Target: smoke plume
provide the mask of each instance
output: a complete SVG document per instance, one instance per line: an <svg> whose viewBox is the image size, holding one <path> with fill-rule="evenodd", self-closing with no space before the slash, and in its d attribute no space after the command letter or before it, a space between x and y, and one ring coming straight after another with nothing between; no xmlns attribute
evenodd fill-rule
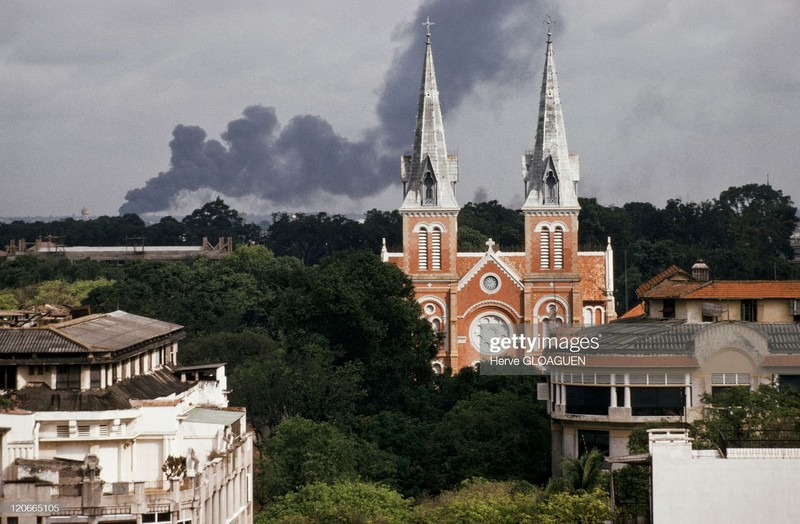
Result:
<svg viewBox="0 0 800 524"><path fill-rule="evenodd" d="M210 139L201 127L178 125L172 132L170 168L147 181L144 187L129 191L119 213L147 213L168 210L179 193L207 189L232 197L252 196L283 205L299 204L321 195L344 195L355 198L373 195L399 180L399 155L411 148L424 47L424 28L420 25L428 16L434 23L432 40L443 111L454 111L477 85L490 82L503 85L530 80L531 74L534 26L543 22L544 12L525 0L490 2L482 0L432 0L420 7L413 22L401 27L397 36L407 45L396 57L385 78L377 108L380 125L364 134L369 138L355 142L336 133L330 124L319 116L301 115L292 118L282 127L274 108L255 105L244 109L242 118L230 121L220 140Z"/></svg>

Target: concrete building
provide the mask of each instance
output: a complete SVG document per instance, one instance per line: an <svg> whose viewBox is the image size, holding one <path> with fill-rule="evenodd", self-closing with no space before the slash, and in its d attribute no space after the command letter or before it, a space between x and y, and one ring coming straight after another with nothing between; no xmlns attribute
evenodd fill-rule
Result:
<svg viewBox="0 0 800 524"><path fill-rule="evenodd" d="M224 364L180 368L177 363L178 342L183 336L182 326L117 311L39 327L0 328L0 369L4 378L3 393L10 405L0 413L0 501L5 522L30 523L137 523L141 522L202 523L252 523L252 433L247 430L245 410L228 407Z"/></svg>
<svg viewBox="0 0 800 524"><path fill-rule="evenodd" d="M233 253L233 239L229 237L220 237L218 243L214 244L204 237L201 246L145 246L142 239L132 239L130 244L125 246L66 246L62 243L54 242L52 238L45 240L40 238L31 244L21 239L8 245L5 251L0 251L0 256L13 260L22 255L62 257L71 261L87 259L104 262L115 263L140 260L189 260L203 256L213 259L223 258Z"/></svg>
<svg viewBox="0 0 800 524"><path fill-rule="evenodd" d="M569 334L597 342L596 347L572 354L581 358L545 366L550 378L547 396L553 431L553 463L558 464L562 457L575 457L586 449L596 447L612 456L626 456L628 435L632 429L646 424L692 422L703 415L703 394L713 394L723 388L743 386L755 389L761 384L778 384L800 386L800 325L795 308L800 296L800 282L716 281L709 279L706 264L694 264L694 276L674 266L639 287L638 294L644 300L639 315L605 325L588 327Z"/></svg>
<svg viewBox="0 0 800 524"><path fill-rule="evenodd" d="M602 324L616 317L613 294L613 255L610 245L601 251L580 251L578 244L578 184L580 177L578 157L569 152L553 55L553 43L548 33L538 118L533 146L522 158L522 185L520 195L524 202L525 245L515 251L505 252L489 238L485 252L458 252L457 220L460 207L456 194L459 173L457 156L448 153L431 46L431 34L427 33L415 133L412 153L401 158L403 241L403 252L382 251L383 260L397 265L413 279L417 299L434 328L444 332L445 340L433 365L440 372L447 368L455 370L478 363L482 357L482 347L487 343L480 331L486 326L512 334L523 324L528 331L546 331L549 326Z"/></svg>
<svg viewBox="0 0 800 524"><path fill-rule="evenodd" d="M724 453L719 450L693 450L691 440L684 430L663 430L649 431L649 450L652 472L651 494L652 502L652 523L708 524L738 522L797 523L800 512L795 502L796 487L800 481L800 448L729 448Z"/></svg>
<svg viewBox="0 0 800 524"><path fill-rule="evenodd" d="M710 277L711 269L701 260L693 265L690 274L674 265L641 285L637 290L637 294L643 301L643 309L638 313L649 319L680 319L692 324L705 322L736 321L771 323L788 323L800 321L800 281L755 281L715 280Z"/></svg>

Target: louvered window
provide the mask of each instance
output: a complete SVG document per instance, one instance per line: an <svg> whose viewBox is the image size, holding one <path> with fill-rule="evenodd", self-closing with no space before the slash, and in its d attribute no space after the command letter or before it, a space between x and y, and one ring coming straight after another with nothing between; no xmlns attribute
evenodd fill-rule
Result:
<svg viewBox="0 0 800 524"><path fill-rule="evenodd" d="M554 269L563 269L563 231L561 227L556 227L554 231L553 246L553 261Z"/></svg>
<svg viewBox="0 0 800 524"><path fill-rule="evenodd" d="M428 268L428 233L426 229L422 228L419 232L418 243L418 263L420 271L426 271Z"/></svg>
<svg viewBox="0 0 800 524"><path fill-rule="evenodd" d="M541 230L540 237L540 269L550 269L550 231L546 228Z"/></svg>
<svg viewBox="0 0 800 524"><path fill-rule="evenodd" d="M441 270L441 233L440 228L436 227L432 229L431 236L431 266L432 270L436 271Z"/></svg>

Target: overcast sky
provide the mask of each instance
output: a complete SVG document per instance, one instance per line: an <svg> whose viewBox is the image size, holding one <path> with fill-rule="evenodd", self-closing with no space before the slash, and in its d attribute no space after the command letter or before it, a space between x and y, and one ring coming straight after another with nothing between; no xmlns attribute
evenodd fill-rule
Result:
<svg viewBox="0 0 800 524"><path fill-rule="evenodd" d="M570 151L581 155L581 194L607 204L646 200L662 207L668 198L698 201L713 198L729 186L764 181L800 201L800 3L795 0L749 1L669 1L559 2L461 0L359 1L280 0L241 2L30 2L3 2L0 28L0 216L76 216L87 206L92 216L117 214L121 210L182 216L218 195L242 212L261 215L283 210L359 213L371 208L396 209L401 202L399 155L411 147L424 44L423 18L430 15L434 57L443 106L448 148L460 156L459 202L489 198L514 207L522 204L521 154L533 144L545 43L545 14L553 17L554 50Z"/></svg>

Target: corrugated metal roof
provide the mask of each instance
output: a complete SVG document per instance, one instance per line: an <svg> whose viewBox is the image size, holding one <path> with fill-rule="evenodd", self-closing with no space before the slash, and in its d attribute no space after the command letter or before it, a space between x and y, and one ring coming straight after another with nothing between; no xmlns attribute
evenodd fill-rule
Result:
<svg viewBox="0 0 800 524"><path fill-rule="evenodd" d="M245 412L195 407L187 413L185 422L216 424L229 426L241 418L245 416Z"/></svg>
<svg viewBox="0 0 800 524"><path fill-rule="evenodd" d="M52 324L39 328L0 328L0 355L8 353L39 353L44 354L67 353L85 353L93 351L115 351L125 349L181 331L182 326L119 311L107 314L93 315L58 324Z"/></svg>
<svg viewBox="0 0 800 524"><path fill-rule="evenodd" d="M144 400L155 400L186 391L195 383L191 382L181 382L169 369L163 368L155 372L126 379L104 389L80 390L51 390L48 386L26 387L17 391L17 402L21 408L33 411L98 411L114 409L127 409L131 407L131 399Z"/></svg>
<svg viewBox="0 0 800 524"><path fill-rule="evenodd" d="M36 329L0 328L0 354L41 353L83 353L87 350L80 345L48 329Z"/></svg>
<svg viewBox="0 0 800 524"><path fill-rule="evenodd" d="M719 323L686 324L683 320L672 319L668 320L630 319L584 328L574 334L580 337L597 337L599 341L599 348L585 351L581 354L618 355L693 355L695 347L695 338L701 331L719 325ZM800 354L800 323L780 324L733 322L761 332L767 339L769 353L774 354Z"/></svg>
<svg viewBox="0 0 800 524"><path fill-rule="evenodd" d="M182 326L120 311L116 311L84 322L69 323L51 326L52 330L78 342L89 350L107 350L114 351L123 349L171 334L182 329Z"/></svg>

